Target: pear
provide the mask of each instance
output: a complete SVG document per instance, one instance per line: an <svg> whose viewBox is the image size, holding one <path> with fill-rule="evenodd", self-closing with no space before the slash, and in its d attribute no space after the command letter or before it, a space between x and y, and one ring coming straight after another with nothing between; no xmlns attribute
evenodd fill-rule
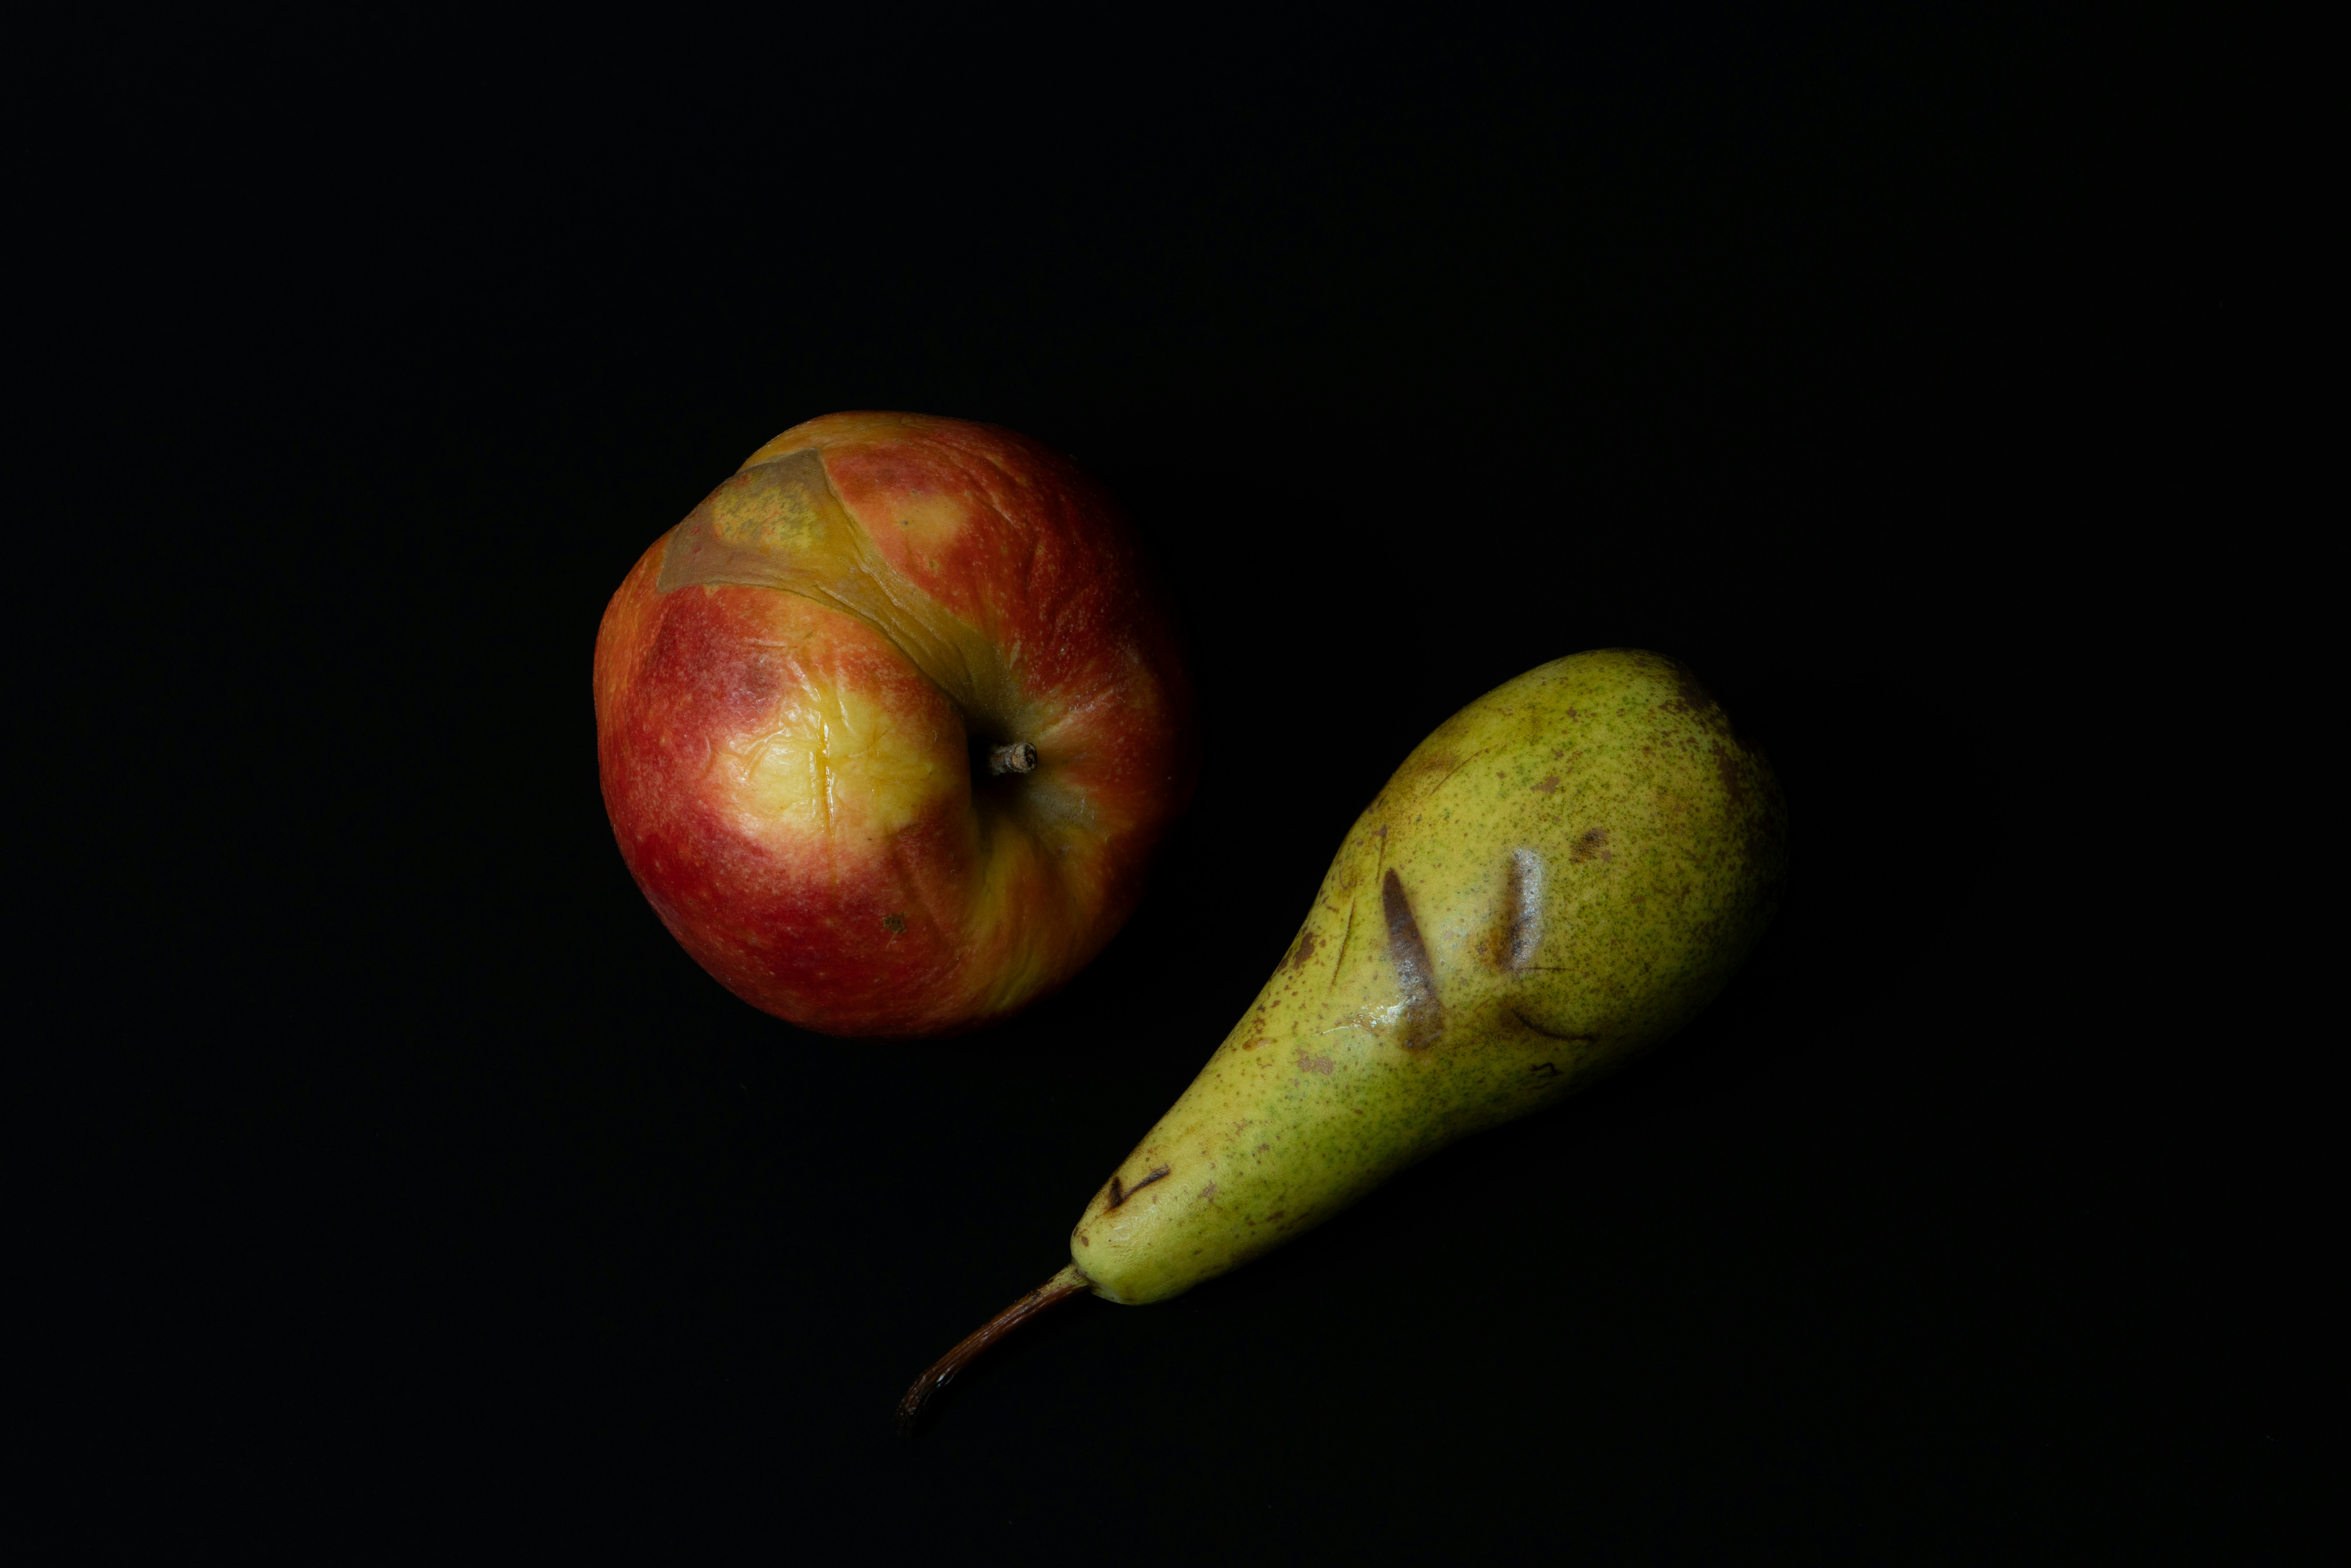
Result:
<svg viewBox="0 0 2351 1568"><path fill-rule="evenodd" d="M1071 1235L1071 1264L967 1339L908 1390L903 1421L978 1352L1043 1308L1084 1291L1126 1305L1166 1301L1331 1218L1393 1175L1460 1137L1548 1106L1674 1033L1718 994L1769 925L1788 865L1785 800L1768 762L1682 664L1656 653L1611 649L1554 660L1488 693L1445 722L1412 752L1347 835L1298 935L1257 998L1190 1086L1089 1202Z"/></svg>

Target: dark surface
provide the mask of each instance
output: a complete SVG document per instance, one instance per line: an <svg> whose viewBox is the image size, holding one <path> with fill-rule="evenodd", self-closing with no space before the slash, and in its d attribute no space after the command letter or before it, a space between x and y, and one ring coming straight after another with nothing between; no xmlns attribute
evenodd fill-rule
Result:
<svg viewBox="0 0 2351 1568"><path fill-rule="evenodd" d="M136 110L89 134L155 243L93 246L80 296L132 351L59 383L117 410L122 527L105 535L115 680L193 785L106 768L82 801L129 830L84 852L78 919L113 930L132 888L148 948L133 983L89 988L103 1080L63 1270L81 1379L56 1448L117 1500L96 1524L362 1554L483 1508L527 1540L646 1519L656 1542L712 1530L768 1552L938 1561L985 1546L1130 1562L1544 1552L1592 1560L2098 1556L2122 1540L2215 1538L2271 1561L2315 1470L2297 1385L2245 1303L2294 1293L2270 1215L2246 1209L2246 1111L2174 1112L2178 1043L2120 1019L2114 999L2160 977L2092 957L2111 886L2076 833L2105 682L2054 564L2098 495L2082 379L2123 374L2099 239L2125 219L2135 164L2072 104L2082 58L2055 29L1864 25L1828 12L1531 37L1176 39L1077 67L1039 40L828 34L778 55L726 38L668 52L366 34L247 78L225 34L131 60ZM849 1045L800 1034L732 1000L667 937L622 868L596 790L588 660L602 603L637 554L763 440L802 417L865 406L998 421L1070 451L1134 510L1194 637L1210 748L1198 801L1132 925L1068 991L992 1034L941 1045ZM1556 655L1616 644L1684 658L1776 758L1792 802L1797 877L1777 935L1686 1036L1588 1099L1454 1148L1284 1252L1155 1309L1067 1304L990 1354L901 1442L892 1405L928 1361L1059 1266L1079 1207L1201 1064L1280 955L1347 824L1427 729L1490 686ZM183 1512L156 1478L201 1479L209 1508Z"/></svg>

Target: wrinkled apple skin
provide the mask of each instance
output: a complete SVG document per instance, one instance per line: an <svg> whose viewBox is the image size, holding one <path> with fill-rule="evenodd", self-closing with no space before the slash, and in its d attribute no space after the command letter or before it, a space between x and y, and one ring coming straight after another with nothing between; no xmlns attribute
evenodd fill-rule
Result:
<svg viewBox="0 0 2351 1568"><path fill-rule="evenodd" d="M1061 456L1014 432L909 413L844 413L803 423L768 443L638 561L607 607L597 640L594 682L602 795L625 862L669 931L712 975L746 1001L799 1025L840 1036L911 1037L953 1033L1008 1015L1061 985L1095 955L1134 910L1151 852L1188 801L1198 767L1195 707L1171 611L1152 584L1133 533L1106 495ZM992 744L1033 744L1034 771L994 778L974 761Z"/></svg>

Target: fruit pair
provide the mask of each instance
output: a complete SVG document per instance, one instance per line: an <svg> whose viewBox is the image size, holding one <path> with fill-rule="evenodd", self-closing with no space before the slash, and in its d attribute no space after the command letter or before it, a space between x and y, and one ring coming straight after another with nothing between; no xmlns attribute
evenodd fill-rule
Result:
<svg viewBox="0 0 2351 1568"><path fill-rule="evenodd" d="M725 984L768 1010L836 1033L942 1032L1009 1013L1071 976L1126 918L1151 847L1188 796L1194 766L1190 699L1168 617L1106 500L1061 459L1008 432L909 415L838 415L788 431L645 555L613 600L597 646L597 696L605 796L628 863L672 932ZM1719 991L1770 921L1788 861L1785 805L1769 765L1687 670L1664 655L1616 649L1555 660L1489 692L1444 723L1410 755L1345 839L1286 957L1198 1077L1087 1205L1071 1236L1071 1264L957 1346L907 1393L904 1419L984 1347L1040 1310L1085 1290L1129 1305L1165 1300L1298 1235L1454 1139L1548 1105L1679 1028Z"/></svg>

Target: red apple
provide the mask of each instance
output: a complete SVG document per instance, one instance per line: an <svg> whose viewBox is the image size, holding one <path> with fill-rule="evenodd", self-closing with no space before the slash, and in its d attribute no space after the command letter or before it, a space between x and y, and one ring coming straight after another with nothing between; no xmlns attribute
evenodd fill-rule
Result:
<svg viewBox="0 0 2351 1568"><path fill-rule="evenodd" d="M1169 605L1149 582L1134 536L1105 493L1061 455L1013 432L962 421L899 413L842 413L799 424L768 443L640 559L606 609L595 649L594 685L602 793L624 861L669 931L715 977L746 1001L793 1022L836 1035L909 1037L956 1032L1010 1014L1064 983L1098 952L1134 908L1151 852L1188 800L1198 761L1193 699Z"/></svg>

